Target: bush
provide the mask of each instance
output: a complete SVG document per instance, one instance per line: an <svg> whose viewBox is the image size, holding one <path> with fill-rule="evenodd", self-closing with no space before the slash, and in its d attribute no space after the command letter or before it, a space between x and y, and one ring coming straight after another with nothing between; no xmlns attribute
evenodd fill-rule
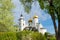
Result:
<svg viewBox="0 0 60 40"><path fill-rule="evenodd" d="M40 33L36 32L33 32L31 36L32 40L46 40L45 36Z"/></svg>
<svg viewBox="0 0 60 40"><path fill-rule="evenodd" d="M17 40L16 33L12 32L0 32L0 40Z"/></svg>
<svg viewBox="0 0 60 40"><path fill-rule="evenodd" d="M28 36L29 38L29 34L32 32L30 31L23 31L16 33L17 39L20 40L27 40L30 39L26 37Z"/></svg>
<svg viewBox="0 0 60 40"><path fill-rule="evenodd" d="M17 39L20 40L46 40L46 38L44 37L45 36L37 32L29 31L20 31L22 32L18 32L17 35Z"/></svg>

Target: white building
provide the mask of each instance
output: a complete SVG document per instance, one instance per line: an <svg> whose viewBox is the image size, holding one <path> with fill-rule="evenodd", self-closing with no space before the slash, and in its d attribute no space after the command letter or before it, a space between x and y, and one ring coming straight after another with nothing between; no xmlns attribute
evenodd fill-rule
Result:
<svg viewBox="0 0 60 40"><path fill-rule="evenodd" d="M48 31L46 30L48 29L43 28L42 23L41 25L38 21L38 16L36 15L33 16L33 19L30 18L28 21L28 25L26 24L24 18L22 14L21 15L19 21L19 27L20 25L19 29L22 31L26 29L29 30L34 31L38 30L37 31L43 34Z"/></svg>

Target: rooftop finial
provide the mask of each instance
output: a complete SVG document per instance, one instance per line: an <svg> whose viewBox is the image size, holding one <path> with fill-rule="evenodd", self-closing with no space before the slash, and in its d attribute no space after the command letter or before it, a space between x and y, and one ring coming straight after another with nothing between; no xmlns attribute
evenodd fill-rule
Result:
<svg viewBox="0 0 60 40"><path fill-rule="evenodd" d="M21 18L23 16L21 13Z"/></svg>
<svg viewBox="0 0 60 40"><path fill-rule="evenodd" d="M38 18L38 16L36 14L36 12L33 18Z"/></svg>

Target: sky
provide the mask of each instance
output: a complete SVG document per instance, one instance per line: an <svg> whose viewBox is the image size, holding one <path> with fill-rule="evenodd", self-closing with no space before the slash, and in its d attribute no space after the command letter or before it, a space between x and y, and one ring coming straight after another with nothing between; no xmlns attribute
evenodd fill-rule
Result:
<svg viewBox="0 0 60 40"><path fill-rule="evenodd" d="M21 14L23 14L24 18L24 19L26 22L26 24L31 17L32 19L34 15L37 15L39 19L39 24L40 22L43 26L43 27L47 29L47 32L54 34L54 29L52 21L50 15L46 12L42 10L41 9L38 2L33 2L31 10L29 14L26 13L22 4L19 0L13 0L12 2L14 3L15 7L13 11L15 20L14 21L17 25L19 23L18 19L19 19ZM57 26L58 24L58 22L56 21Z"/></svg>

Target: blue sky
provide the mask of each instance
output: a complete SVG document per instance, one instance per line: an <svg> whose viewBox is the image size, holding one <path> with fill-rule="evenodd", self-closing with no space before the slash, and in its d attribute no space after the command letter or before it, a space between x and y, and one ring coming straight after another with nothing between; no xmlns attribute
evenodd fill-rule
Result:
<svg viewBox="0 0 60 40"><path fill-rule="evenodd" d="M14 14L15 21L14 19L14 21L17 25L19 21L18 20L20 16L20 14L23 14L25 21L27 22L30 17L33 18L34 14L38 15L39 19L39 21L44 27L45 29L46 27L47 31L53 34L54 32L53 24L51 18L49 14L44 11L40 9L39 4L38 2L33 2L31 12L30 10L30 14L27 14L24 9L23 4L22 6L21 2L18 1L20 0L13 0L14 6L15 4L15 9L13 10ZM57 24L57 21L56 22Z"/></svg>

